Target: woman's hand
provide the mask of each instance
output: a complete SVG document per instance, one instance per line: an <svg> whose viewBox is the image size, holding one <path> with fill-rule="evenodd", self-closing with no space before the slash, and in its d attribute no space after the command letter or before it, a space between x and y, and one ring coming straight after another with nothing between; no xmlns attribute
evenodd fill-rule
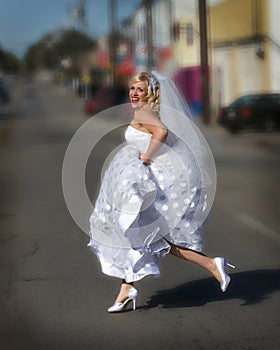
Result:
<svg viewBox="0 0 280 350"><path fill-rule="evenodd" d="M134 121L141 125L151 136L150 142L148 147L144 154L140 155L138 159L141 159L145 165L149 165L154 158L158 153L162 146L165 142L168 132L168 131L164 124L162 124L158 116L154 114L147 110L140 110L135 114Z"/></svg>
<svg viewBox="0 0 280 350"><path fill-rule="evenodd" d="M151 164L151 160L150 159L145 157L145 155L140 154L139 159L142 160L144 165L148 165Z"/></svg>

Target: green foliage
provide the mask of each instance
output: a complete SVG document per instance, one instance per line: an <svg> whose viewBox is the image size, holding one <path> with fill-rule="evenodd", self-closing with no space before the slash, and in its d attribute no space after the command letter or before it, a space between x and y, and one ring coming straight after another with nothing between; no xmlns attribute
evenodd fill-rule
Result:
<svg viewBox="0 0 280 350"><path fill-rule="evenodd" d="M21 68L21 62L15 55L8 51L4 50L0 48L0 71L6 73L17 73Z"/></svg>
<svg viewBox="0 0 280 350"><path fill-rule="evenodd" d="M24 64L27 70L34 71L40 69L57 69L60 65L62 59L69 57L73 62L80 54L96 47L96 42L90 38L87 34L74 29L70 30L65 30L52 34L45 35L41 40L29 47L24 57Z"/></svg>
<svg viewBox="0 0 280 350"><path fill-rule="evenodd" d="M94 48L95 46L95 42L85 34L80 32L76 30L69 30L64 32L63 32L59 41L57 42L56 49L58 53L61 57L70 56L70 57L74 55L75 56L80 53L87 51Z"/></svg>

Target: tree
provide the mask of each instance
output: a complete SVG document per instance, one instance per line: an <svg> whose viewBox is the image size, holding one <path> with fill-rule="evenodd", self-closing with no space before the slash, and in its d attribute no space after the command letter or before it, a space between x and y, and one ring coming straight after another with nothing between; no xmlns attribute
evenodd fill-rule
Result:
<svg viewBox="0 0 280 350"><path fill-rule="evenodd" d="M54 33L49 33L44 36L36 43L29 47L24 57L25 66L28 70L35 71L41 69L51 69L53 70L59 67L63 58L68 57L74 62L79 55L96 47L96 42L90 38L87 34L74 29L64 30Z"/></svg>
<svg viewBox="0 0 280 350"><path fill-rule="evenodd" d="M75 56L79 54L91 50L89 49L94 49L96 46L96 42L93 40L87 35L86 34L74 29L70 30L68 30L61 33L60 39L57 43L56 48L57 52L61 57L70 56Z"/></svg>
<svg viewBox="0 0 280 350"><path fill-rule="evenodd" d="M4 72L5 73L17 73L21 68L21 62L15 55L8 51L4 50L0 47L0 71Z"/></svg>

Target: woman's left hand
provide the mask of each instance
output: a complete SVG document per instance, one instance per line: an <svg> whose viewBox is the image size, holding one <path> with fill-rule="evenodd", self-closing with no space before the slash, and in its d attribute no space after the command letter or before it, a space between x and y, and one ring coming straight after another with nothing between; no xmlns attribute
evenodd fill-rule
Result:
<svg viewBox="0 0 280 350"><path fill-rule="evenodd" d="M151 162L151 160L145 157L146 156L141 154L139 157L140 160L142 160L144 165L149 165Z"/></svg>

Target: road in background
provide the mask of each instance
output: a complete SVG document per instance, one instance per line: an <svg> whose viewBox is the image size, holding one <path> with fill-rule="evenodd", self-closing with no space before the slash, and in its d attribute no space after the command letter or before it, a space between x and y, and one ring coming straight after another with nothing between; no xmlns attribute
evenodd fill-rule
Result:
<svg viewBox="0 0 280 350"><path fill-rule="evenodd" d="M238 267L232 273L232 283L227 293L221 293L217 282L205 270L170 256L161 261L161 275L159 279L147 278L136 284L140 294L137 311L111 315L106 312L107 307L112 303L119 289L119 280L101 274L97 259L87 247L88 237L76 226L65 205L62 189L61 178L63 158L68 145L75 132L88 118L83 111L83 101L58 86L22 82L19 101L12 112L0 120L0 133L1 137L0 154L1 160L0 235L0 347L4 350L47 349L147 349L225 349L229 350L246 349L275 350L279 348L280 338L279 310L280 290L279 182L280 176L279 134L269 134L245 132L233 136L215 125L203 129L215 156L218 176L217 192L212 212L204 228L205 251L212 256L224 255ZM101 151L95 164L91 164L88 177L92 193L96 193L99 181L99 165L103 156ZM115 134L102 149L104 153L119 143L121 134ZM99 132L104 126L100 119L92 138L99 137Z"/></svg>

